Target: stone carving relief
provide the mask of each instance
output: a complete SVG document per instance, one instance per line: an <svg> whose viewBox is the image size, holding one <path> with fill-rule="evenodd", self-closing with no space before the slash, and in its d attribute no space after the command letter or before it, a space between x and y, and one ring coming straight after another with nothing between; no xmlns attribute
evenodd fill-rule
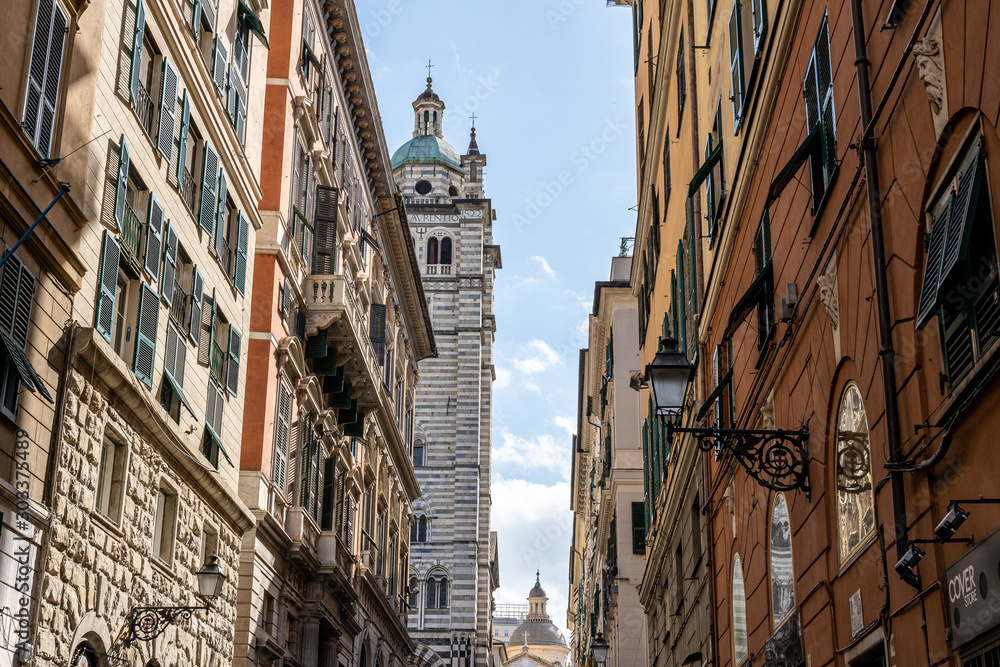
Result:
<svg viewBox="0 0 1000 667"><path fill-rule="evenodd" d="M837 292L837 280L836 267L832 264L827 270L827 272L817 278L817 282L819 289L819 297L825 308L830 319L834 329L839 328L839 302Z"/></svg>
<svg viewBox="0 0 1000 667"><path fill-rule="evenodd" d="M775 428L774 409L773 402L769 402L761 407L760 411L762 422L762 428L765 430L772 430Z"/></svg>
<svg viewBox="0 0 1000 667"><path fill-rule="evenodd" d="M919 77L923 84L932 112L936 134L939 135L947 121L948 111L947 88L946 84L944 52L942 40L940 9L932 22L924 39L913 47L912 51L917 67Z"/></svg>

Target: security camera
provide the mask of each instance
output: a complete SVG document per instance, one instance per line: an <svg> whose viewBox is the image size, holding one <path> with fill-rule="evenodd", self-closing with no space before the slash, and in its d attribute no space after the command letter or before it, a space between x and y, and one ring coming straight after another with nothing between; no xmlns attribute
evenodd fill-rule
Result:
<svg viewBox="0 0 1000 667"><path fill-rule="evenodd" d="M906 579L904 573L911 574L913 567L915 567L925 555L924 551L914 545L910 545L909 549L899 560L895 566L895 571Z"/></svg>
<svg viewBox="0 0 1000 667"><path fill-rule="evenodd" d="M938 539L945 540L950 539L969 516L969 512L963 510L956 505L951 508L947 514L936 527L933 532Z"/></svg>

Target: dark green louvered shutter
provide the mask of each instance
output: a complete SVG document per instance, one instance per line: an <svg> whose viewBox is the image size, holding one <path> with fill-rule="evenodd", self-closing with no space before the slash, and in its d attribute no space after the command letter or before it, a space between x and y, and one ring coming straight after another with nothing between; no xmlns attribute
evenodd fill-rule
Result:
<svg viewBox="0 0 1000 667"><path fill-rule="evenodd" d="M313 224L314 232L313 273L319 275L330 275L335 272L337 253L336 247L339 192L338 188L319 185L316 189Z"/></svg>
<svg viewBox="0 0 1000 667"><path fill-rule="evenodd" d="M637 502L631 502L631 509L632 543L633 554L645 554L645 535L646 535L643 503Z"/></svg>
<svg viewBox="0 0 1000 667"><path fill-rule="evenodd" d="M334 494L336 478L336 459L332 457L325 459L324 464L321 505L320 526L322 531L328 532L334 529L333 521L334 511Z"/></svg>
<svg viewBox="0 0 1000 667"><path fill-rule="evenodd" d="M199 225L209 236L214 233L217 214L217 192L220 173L220 164L218 155L207 141L204 150L202 176L202 183L201 200L199 210Z"/></svg>
<svg viewBox="0 0 1000 667"><path fill-rule="evenodd" d="M145 25L145 13L143 0L137 0L136 4L133 37L132 53L130 67L130 77L129 81L130 89L131 101L133 105L137 104L139 97L139 85L140 87L142 53Z"/></svg>
<svg viewBox="0 0 1000 667"><path fill-rule="evenodd" d="M731 90L734 119L734 125L738 124L743 112L743 104L745 89L743 54L743 29L741 17L741 1L735 0L729 22L729 41L731 76Z"/></svg>
<svg viewBox="0 0 1000 667"><path fill-rule="evenodd" d="M192 276L192 284L190 317L188 331L188 336L196 347L199 345L201 326L204 295L204 279L200 270L195 266Z"/></svg>
<svg viewBox="0 0 1000 667"><path fill-rule="evenodd" d="M176 117L178 80L177 72L168 60L164 58L162 68L159 122L157 141L157 148L169 163L173 156L173 141Z"/></svg>
<svg viewBox="0 0 1000 667"><path fill-rule="evenodd" d="M385 304L371 304L370 309L369 336L375 352L376 357L380 364L384 363L386 328L386 319L387 309Z"/></svg>
<svg viewBox="0 0 1000 667"><path fill-rule="evenodd" d="M228 335L228 353L227 376L226 387L229 393L234 396L238 394L240 370L241 334L234 324L230 324Z"/></svg>
<svg viewBox="0 0 1000 667"><path fill-rule="evenodd" d="M245 296L246 279L248 260L249 227L250 225L248 218L240 211L238 215L237 243L234 272L234 285L241 296Z"/></svg>
<svg viewBox="0 0 1000 667"><path fill-rule="evenodd" d="M649 461L649 437L648 418L643 420L642 429L643 463L644 500L642 504L644 508L644 525L647 530L649 526L649 515L651 479Z"/></svg>
<svg viewBox="0 0 1000 667"><path fill-rule="evenodd" d="M122 133L119 148L119 161L117 173L115 197L114 210L114 217L120 233L124 230L124 220L129 167L130 160L127 141Z"/></svg>
<svg viewBox="0 0 1000 667"><path fill-rule="evenodd" d="M217 34L214 40L213 55L212 78L219 94L225 95L226 91L226 67L228 60L228 51L220 36Z"/></svg>
<svg viewBox="0 0 1000 667"><path fill-rule="evenodd" d="M186 169L187 142L190 128L190 106L188 98L187 91L185 90L182 97L180 119L177 168L176 174L178 185L183 193Z"/></svg>
<svg viewBox="0 0 1000 667"><path fill-rule="evenodd" d="M287 468L291 410L291 394L284 383L280 383L277 409L278 413L276 421L274 468L272 474L272 481L279 490L280 494L284 497L287 481Z"/></svg>
<svg viewBox="0 0 1000 667"><path fill-rule="evenodd" d="M42 157L49 157L58 97L67 19L58 3L53 0L39 0L27 84L23 125L25 132Z"/></svg>
<svg viewBox="0 0 1000 667"><path fill-rule="evenodd" d="M228 259L225 255L226 238L227 208L228 185L224 170L220 170L218 184L218 196L214 234L214 249L227 274L228 274L231 268L228 263Z"/></svg>
<svg viewBox="0 0 1000 667"><path fill-rule="evenodd" d="M144 269L153 283L158 282L162 247L162 228L164 220L164 207L154 194L150 193L147 213L144 264Z"/></svg>
<svg viewBox="0 0 1000 667"><path fill-rule="evenodd" d="M0 330L5 334L23 350L26 346L35 284L35 277L20 260L17 256L11 255L5 264L0 281ZM33 391L34 387L28 387Z"/></svg>
<svg viewBox="0 0 1000 667"><path fill-rule="evenodd" d="M104 235L99 273L99 282L95 314L95 329L110 343L112 339L118 272L121 255L120 246L109 231L105 230Z"/></svg>
<svg viewBox="0 0 1000 667"><path fill-rule="evenodd" d="M212 295L203 306L201 312L201 319L199 332L200 340L198 345L199 349L199 362L203 364L211 367L213 350L216 346L215 339L215 331L217 311L216 289L212 287ZM224 381L220 376L219 381Z"/></svg>
<svg viewBox="0 0 1000 667"><path fill-rule="evenodd" d="M203 5L201 0L193 0L192 6L191 23L191 29L196 43L200 42L200 34L203 12Z"/></svg>
<svg viewBox="0 0 1000 667"><path fill-rule="evenodd" d="M168 322L167 329L165 351L164 369L176 383L178 387L183 388L186 365L186 342L173 323Z"/></svg>
<svg viewBox="0 0 1000 667"><path fill-rule="evenodd" d="M674 335L680 343L683 351L690 359L691 355L688 351L687 322L687 285L684 240L678 240L676 259L676 286L675 290L676 298L677 323L678 328Z"/></svg>
<svg viewBox="0 0 1000 667"><path fill-rule="evenodd" d="M941 213L936 219L932 217L932 224L922 284L918 304L918 309L916 327L919 329L925 326L927 322L935 313L938 303L938 287L940 283L941 267L941 260L944 253L947 231L950 224L951 207L950 202L942 208Z"/></svg>
<svg viewBox="0 0 1000 667"><path fill-rule="evenodd" d="M159 297L156 292L143 282L141 288L139 303L135 350L133 362L133 370L136 376L148 386L152 386L152 379L155 356L159 308Z"/></svg>
<svg viewBox="0 0 1000 667"><path fill-rule="evenodd" d="M278 305L279 311L282 315L287 315L289 312L291 300L291 287L290 282L286 277L281 286L280 292L280 297Z"/></svg>
<svg viewBox="0 0 1000 667"><path fill-rule="evenodd" d="M164 244L163 265L161 283L161 293L168 307L172 306L175 290L177 254L178 250L178 237L177 230L169 220L164 235Z"/></svg>
<svg viewBox="0 0 1000 667"><path fill-rule="evenodd" d="M968 238L972 229L972 220L975 214L975 207L981 185L981 178L977 177L983 172L979 167L980 153L977 149L971 163L959 177L958 186L952 197L951 205L952 211L941 260L941 274L939 278L939 287L944 282L960 259L965 259L968 253Z"/></svg>

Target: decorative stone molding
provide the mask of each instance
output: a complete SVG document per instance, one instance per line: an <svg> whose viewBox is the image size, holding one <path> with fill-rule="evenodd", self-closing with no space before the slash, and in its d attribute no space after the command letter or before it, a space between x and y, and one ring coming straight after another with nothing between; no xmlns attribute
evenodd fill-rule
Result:
<svg viewBox="0 0 1000 667"><path fill-rule="evenodd" d="M828 268L826 273L817 277L817 284L819 288L819 297L825 308L834 329L839 328L839 301L837 293L837 279L836 266L831 264Z"/></svg>
<svg viewBox="0 0 1000 667"><path fill-rule="evenodd" d="M761 406L760 411L762 422L762 428L765 430L775 430L774 408L773 401Z"/></svg>
<svg viewBox="0 0 1000 667"><path fill-rule="evenodd" d="M945 55L942 40L940 8L932 22L924 39L913 47L912 51L918 71L918 75L924 86L933 117L936 133L938 137L947 122L948 114L947 83L945 73Z"/></svg>

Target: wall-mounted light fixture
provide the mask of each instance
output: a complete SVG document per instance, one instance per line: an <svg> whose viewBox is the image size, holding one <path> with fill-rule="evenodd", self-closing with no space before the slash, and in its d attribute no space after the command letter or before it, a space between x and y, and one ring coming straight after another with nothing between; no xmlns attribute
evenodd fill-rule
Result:
<svg viewBox="0 0 1000 667"><path fill-rule="evenodd" d="M129 615L129 630L124 645L129 646L136 641L150 641L161 635L177 617L190 618L193 611L210 609L212 602L221 592L226 576L218 562L217 556L213 554L197 573L198 581L198 596L204 601L204 605L196 606L148 607L134 607Z"/></svg>

